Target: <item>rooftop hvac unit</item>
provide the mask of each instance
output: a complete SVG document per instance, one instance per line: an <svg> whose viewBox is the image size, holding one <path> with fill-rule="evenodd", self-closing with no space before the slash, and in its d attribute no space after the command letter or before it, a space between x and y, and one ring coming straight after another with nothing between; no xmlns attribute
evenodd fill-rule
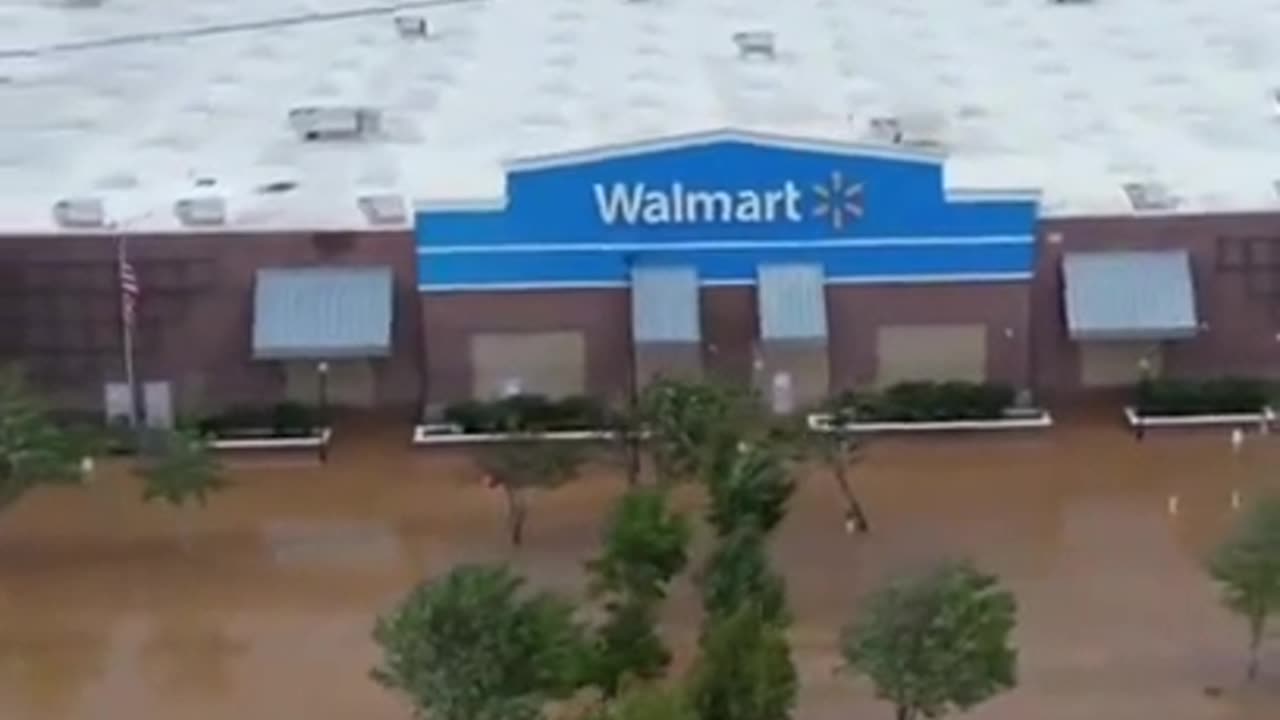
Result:
<svg viewBox="0 0 1280 720"><path fill-rule="evenodd" d="M174 204L174 213L182 224L188 226L218 226L224 224L226 220L226 202L221 196L201 196L181 199Z"/></svg>
<svg viewBox="0 0 1280 720"><path fill-rule="evenodd" d="M775 37L772 31L761 30L736 32L732 37L734 43L738 49L739 57L745 58L757 57L767 59L772 59L776 58Z"/></svg>
<svg viewBox="0 0 1280 720"><path fill-rule="evenodd" d="M1176 209L1180 204L1179 198L1171 193L1166 186L1158 182L1132 182L1123 184L1122 189L1128 198L1133 209L1139 211L1156 211Z"/></svg>
<svg viewBox="0 0 1280 720"><path fill-rule="evenodd" d="M359 209L365 216L368 222L373 225L400 225L408 222L408 216L403 198L397 195L389 194L379 194L362 196L358 198L357 203Z"/></svg>
<svg viewBox="0 0 1280 720"><path fill-rule="evenodd" d="M903 140L904 136L900 120L896 117L888 116L872 117L868 125L869 132L874 140L890 144L900 144Z"/></svg>
<svg viewBox="0 0 1280 720"><path fill-rule="evenodd" d="M927 149L938 148L943 146L942 138L945 134L945 121L934 113L922 112L913 112L899 115L872 117L868 123L868 132L871 139L875 142Z"/></svg>
<svg viewBox="0 0 1280 720"><path fill-rule="evenodd" d="M381 124L381 114L377 109L354 107L299 107L289 111L289 123L302 139L309 141L323 140L354 139L368 137L377 133Z"/></svg>
<svg viewBox="0 0 1280 720"><path fill-rule="evenodd" d="M105 225L105 210L101 199L93 197L64 198L55 203L52 210L54 218L58 225L69 228L99 228Z"/></svg>
<svg viewBox="0 0 1280 720"><path fill-rule="evenodd" d="M403 38L408 39L424 39L430 37L431 33L431 29L427 19L425 17L417 15L398 15L394 17L394 22L397 33Z"/></svg>

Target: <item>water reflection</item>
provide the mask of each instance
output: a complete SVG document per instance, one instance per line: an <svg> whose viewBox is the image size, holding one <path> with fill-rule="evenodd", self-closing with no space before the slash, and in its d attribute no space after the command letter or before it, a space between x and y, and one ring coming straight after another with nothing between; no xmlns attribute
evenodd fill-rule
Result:
<svg viewBox="0 0 1280 720"><path fill-rule="evenodd" d="M0 690L0 717L24 717L36 720L88 716L80 708L85 687L103 677L107 665L107 655L112 642L111 633L100 623L91 618L60 617L56 615L17 612L11 607L5 607L0 626Z"/></svg>
<svg viewBox="0 0 1280 720"><path fill-rule="evenodd" d="M140 650L141 661L149 676L151 686L170 694L201 699L218 699L226 696L231 688L235 667L248 648L248 643L231 635L224 619L210 613L192 612L165 613L151 620L149 630Z"/></svg>
<svg viewBox="0 0 1280 720"><path fill-rule="evenodd" d="M403 720L404 708L367 679L377 654L368 637L371 618L415 583L462 561L509 560L537 583L571 593L582 591L582 561L594 554L607 508L624 486L617 472L593 475L536 499L526 546L513 553L504 539L502 499L475 481L463 455L415 452L405 448L403 427L346 430L327 466L234 468L235 486L189 517L191 552L182 552L173 511L137 502L137 483L111 462L102 464L92 492L38 492L5 514L0 525L0 628L0 720L156 718L297 717L312 720ZM1247 720L1275 717L1237 695L1208 700L1204 685L1235 683L1243 650L1241 627L1220 606L1199 562L1234 517L1233 492L1246 499L1277 483L1269 471L1280 459L1280 439L1249 438L1235 455L1224 434L1151 434L1141 445L1110 422L1059 428L1049 435L876 441L851 478L871 517L874 533L864 537L844 533L839 496L827 477L804 480L771 550L789 585L797 618L792 637L804 681L797 716L806 720L887 715L867 689L831 674L836 662L835 629L849 617L861 596L884 578L941 557L966 553L1001 575L1020 594L1023 673L1021 689L973 714L977 720L1083 720L1110 719ZM683 664L696 643L699 602L692 582L684 577L673 590L665 629ZM678 503L695 511L701 501L691 487L679 490ZM318 690L282 693L282 687Z"/></svg>

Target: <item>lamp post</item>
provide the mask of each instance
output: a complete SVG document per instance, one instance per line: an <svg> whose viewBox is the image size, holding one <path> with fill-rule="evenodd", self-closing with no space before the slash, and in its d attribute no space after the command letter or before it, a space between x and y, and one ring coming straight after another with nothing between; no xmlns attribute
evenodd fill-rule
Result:
<svg viewBox="0 0 1280 720"><path fill-rule="evenodd" d="M321 361L316 364L317 378L317 405L320 415L323 421L327 416L328 386L328 376L330 368L328 361Z"/></svg>
<svg viewBox="0 0 1280 720"><path fill-rule="evenodd" d="M330 368L328 361L321 361L316 364L317 380L317 396L318 418L322 428L312 429L324 432L323 428L330 425L327 410L328 396L328 376ZM322 440L318 450L319 458L322 463L327 462L327 442Z"/></svg>

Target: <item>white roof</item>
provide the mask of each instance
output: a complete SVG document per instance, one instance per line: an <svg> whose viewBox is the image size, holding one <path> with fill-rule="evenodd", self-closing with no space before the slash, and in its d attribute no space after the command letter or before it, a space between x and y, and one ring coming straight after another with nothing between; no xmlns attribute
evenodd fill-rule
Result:
<svg viewBox="0 0 1280 720"><path fill-rule="evenodd" d="M947 186L966 189L1040 187L1047 214L1130 213L1124 182L1158 182L1182 200L1177 211L1280 210L1275 184L1280 175L1280 1L1100 0L1078 5L1036 0L448 0L401 3L403 13L427 18L430 38L401 38L390 6L374 0L102 0L99 8L67 8L67 0L5 0L0 12L0 231L54 229L50 205L62 197L102 197L107 217L140 230L179 227L171 206L178 198L212 192L225 196L229 226L365 226L354 199L366 193L392 193L415 199L460 199L501 195L503 159L722 127L735 127L829 140L867 142L871 118L895 115L908 135L941 141L947 149ZM298 106L362 106L382 111L382 138L363 141L304 142L289 126L288 112ZM740 59L732 35L756 29L774 33L776 58ZM298 181L297 190L276 198L254 189L278 180ZM195 178L212 178L217 184L196 190Z"/></svg>

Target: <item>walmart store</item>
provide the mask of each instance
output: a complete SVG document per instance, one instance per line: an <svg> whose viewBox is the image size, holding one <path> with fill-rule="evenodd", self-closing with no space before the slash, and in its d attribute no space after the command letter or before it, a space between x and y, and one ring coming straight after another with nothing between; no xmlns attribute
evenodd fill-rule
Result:
<svg viewBox="0 0 1280 720"><path fill-rule="evenodd" d="M752 382L781 404L803 404L848 387L913 379L997 380L1022 388L1031 386L1030 297L1036 250L1037 199L1035 193L970 193L944 188L942 158L928 153L856 146L734 131L721 131L521 160L507 165L505 197L419 207L415 228L428 404L520 391L559 395L583 392L618 398L657 374L695 377L706 374Z"/></svg>

